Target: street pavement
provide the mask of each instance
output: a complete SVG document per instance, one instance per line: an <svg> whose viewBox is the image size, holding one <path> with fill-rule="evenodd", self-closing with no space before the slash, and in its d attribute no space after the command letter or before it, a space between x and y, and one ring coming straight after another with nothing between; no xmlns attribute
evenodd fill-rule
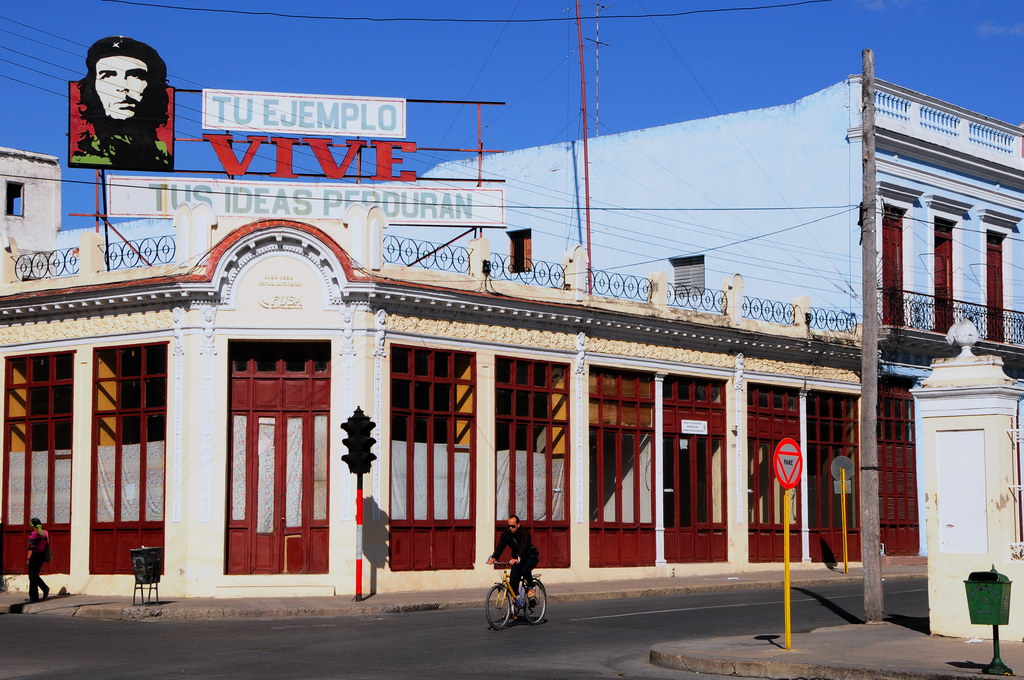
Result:
<svg viewBox="0 0 1024 680"><path fill-rule="evenodd" d="M925 620L909 619L871 625L857 624L824 628L793 634L793 649L785 651L781 635L721 637L657 644L650 651L651 662L661 667L711 675L765 678L801 678L877 680L940 680L946 678L980 677L980 669L992 659L991 641L977 642L928 635ZM481 607L486 582L479 589L378 593L356 603L350 596L277 598L165 598L158 604L132 606L130 597L67 595L36 603L26 603L24 593L0 593L0 614L59 616L129 621L193 620L363 615ZM757 572L579 583L547 582L550 602L632 598L660 595L782 588L782 568ZM830 584L861 582L862 570L853 566L848 574L816 565L793 570L792 587L805 589ZM1005 640L1001 642L1001 659L1011 668L1024 675L1024 641ZM883 567L883 578L889 581L926 577L925 565L892 565Z"/></svg>

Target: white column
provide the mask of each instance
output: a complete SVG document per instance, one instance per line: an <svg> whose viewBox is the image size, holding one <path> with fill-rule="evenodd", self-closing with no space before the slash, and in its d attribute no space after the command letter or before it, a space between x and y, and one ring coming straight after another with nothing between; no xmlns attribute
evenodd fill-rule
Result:
<svg viewBox="0 0 1024 680"><path fill-rule="evenodd" d="M667 564L665 557L664 512L664 424L663 387L666 374L662 373L656 373L654 385L655 393L654 435L655 439L654 444L655 455L654 466L654 484L656 547L656 565L663 565Z"/></svg>
<svg viewBox="0 0 1024 680"><path fill-rule="evenodd" d="M799 393L800 431L800 446L804 463L801 474L800 484L801 530L801 546L802 562L811 563L809 548L809 510L808 487L808 459L807 436L807 390L801 389Z"/></svg>

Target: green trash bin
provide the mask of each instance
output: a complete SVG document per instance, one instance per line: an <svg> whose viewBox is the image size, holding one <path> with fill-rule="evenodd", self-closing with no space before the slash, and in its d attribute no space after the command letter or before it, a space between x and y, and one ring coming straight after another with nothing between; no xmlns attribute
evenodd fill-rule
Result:
<svg viewBox="0 0 1024 680"><path fill-rule="evenodd" d="M1012 583L1006 576L993 569L989 571L972 572L964 582L967 596L967 600L971 623L982 625L1007 625L1009 621L1011 587Z"/></svg>
<svg viewBox="0 0 1024 680"><path fill-rule="evenodd" d="M1011 587L1012 583L1006 576L996 571L994 567L988 572L972 572L965 583L970 620L972 624L993 625L993 658L989 665L982 669L982 674L995 675L1013 675L1013 671L1001 661L999 649L999 626L1008 624L1009 620Z"/></svg>

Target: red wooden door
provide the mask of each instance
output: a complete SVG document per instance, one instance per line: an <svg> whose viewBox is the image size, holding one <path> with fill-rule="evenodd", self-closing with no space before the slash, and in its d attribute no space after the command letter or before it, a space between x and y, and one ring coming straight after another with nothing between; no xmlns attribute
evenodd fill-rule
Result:
<svg viewBox="0 0 1024 680"><path fill-rule="evenodd" d="M654 565L655 560L654 487L653 444L654 409L653 375L622 372L594 368L590 375L590 566L597 567Z"/></svg>
<svg viewBox="0 0 1024 680"><path fill-rule="evenodd" d="M918 508L914 403L908 384L886 381L879 384L878 417L878 439L880 478L880 509L879 513L881 540L887 555L918 555L920 550Z"/></svg>
<svg viewBox="0 0 1024 680"><path fill-rule="evenodd" d="M855 469L859 468L859 435L857 401L855 396L815 392L807 394L807 448L805 452L805 471L808 481L808 506L809 552L812 560L832 564L842 562L842 503L846 503L848 555L855 561L860 554L859 505L859 474L847 486L847 495L844 499L837 490L831 474L832 461L839 456L846 456L853 461Z"/></svg>
<svg viewBox="0 0 1024 680"><path fill-rule="evenodd" d="M665 559L669 562L706 562L725 561L727 557L727 542L725 422L724 387L722 383L681 378L667 378L664 383L664 441L663 476L661 488L664 518ZM682 434L684 420L693 424L704 423L708 434Z"/></svg>
<svg viewBox="0 0 1024 680"><path fill-rule="evenodd" d="M496 542L510 515L516 514L530 531L531 539L540 552L540 563L546 567L570 567L568 502L569 402L567 364L499 357L496 361L496 431L495 442Z"/></svg>
<svg viewBox="0 0 1024 680"><path fill-rule="evenodd" d="M750 562L777 562L783 559L784 508L783 491L774 477L772 462L775 447L781 439L788 437L800 441L800 422L798 390L760 385L749 385L748 390L748 447L747 451L748 465L748 548ZM791 504L790 549L792 558L800 557L799 523L799 486Z"/></svg>
<svg viewBox="0 0 1024 680"><path fill-rule="evenodd" d="M987 236L987 265L986 270L987 318L985 338L997 342L1004 342L1003 281L1003 244L1004 236L989 232Z"/></svg>
<svg viewBox="0 0 1024 680"><path fill-rule="evenodd" d="M882 296L883 324L901 327L904 323L903 282L903 212L887 205L882 220L882 279L883 285Z"/></svg>
<svg viewBox="0 0 1024 680"><path fill-rule="evenodd" d="M226 567L227 573L325 573L328 569L328 451L329 347L326 343L294 344L240 343L231 345L231 435L228 462L227 554Z"/></svg>
<svg viewBox="0 0 1024 680"><path fill-rule="evenodd" d="M935 324L934 330L945 333L954 322L953 313L953 273L952 250L952 235L953 223L936 218L935 223L934 250L934 272Z"/></svg>

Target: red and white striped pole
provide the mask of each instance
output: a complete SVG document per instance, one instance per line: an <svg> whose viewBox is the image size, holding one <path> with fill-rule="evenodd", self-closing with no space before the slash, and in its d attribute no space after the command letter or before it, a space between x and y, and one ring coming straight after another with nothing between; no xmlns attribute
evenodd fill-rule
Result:
<svg viewBox="0 0 1024 680"><path fill-rule="evenodd" d="M354 601L362 601L362 587L363 567L362 563L363 551L363 474L359 473L357 477L356 504L356 539L355 572L355 594Z"/></svg>

